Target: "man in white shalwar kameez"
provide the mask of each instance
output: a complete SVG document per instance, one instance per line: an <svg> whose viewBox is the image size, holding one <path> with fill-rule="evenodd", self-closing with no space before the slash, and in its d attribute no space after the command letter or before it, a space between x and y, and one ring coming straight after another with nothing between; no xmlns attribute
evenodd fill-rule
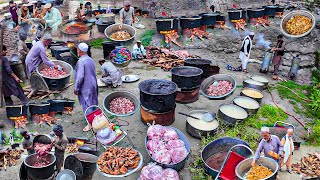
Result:
<svg viewBox="0 0 320 180"><path fill-rule="evenodd" d="M292 173L291 167L292 163L292 158L294 147L293 141L292 139L293 133L293 129L288 129L287 132L287 134L282 138L281 142L284 148L283 150L284 152L284 156L281 160L280 165L280 169L285 163L287 170L287 172Z"/></svg>
<svg viewBox="0 0 320 180"><path fill-rule="evenodd" d="M252 41L254 36L254 32L250 32L249 36L246 36L243 41L242 44L241 50L239 56L239 57L241 60L241 64L242 70L243 72L247 72L247 64L248 64L251 51L252 45Z"/></svg>
<svg viewBox="0 0 320 180"><path fill-rule="evenodd" d="M47 3L44 7L46 10L47 11L44 17L43 16L43 20L45 20L46 27L49 28L47 27L51 28L51 32L54 33L56 33L58 29L58 26L62 23L62 19L61 12L50 3Z"/></svg>

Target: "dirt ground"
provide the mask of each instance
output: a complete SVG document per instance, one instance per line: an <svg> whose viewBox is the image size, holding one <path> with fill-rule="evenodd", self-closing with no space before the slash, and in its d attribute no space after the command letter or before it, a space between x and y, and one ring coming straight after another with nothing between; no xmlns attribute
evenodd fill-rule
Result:
<svg viewBox="0 0 320 180"><path fill-rule="evenodd" d="M172 125L180 130L186 135L190 142L191 146L191 153L195 155L199 155L198 151L201 141L192 137L186 132L186 118L176 112L182 112L187 113L192 110L201 109L217 113L219 106L226 103L231 103L234 98L240 94L241 88L237 88L235 92L225 100L210 100L200 94L199 100L193 103L187 104L177 104L174 123ZM135 74L140 76L140 81L133 83L125 83L120 87L112 89L113 88L99 88L99 106L103 107L103 100L106 95L114 91L125 90L132 92L139 97L139 92L138 85L141 81L153 78L156 79L164 79L171 80L171 72L165 72L161 69L149 66L142 63L133 61L129 66L123 69L126 74ZM146 136L147 126L142 123L140 119L140 112L138 112L133 115L128 117L121 117L118 119L127 121L129 125L122 128L127 131L129 136L133 142L135 148L143 154L144 166L150 162L145 146L144 140ZM75 112L72 116L66 115L57 115L58 122L64 126L65 134L69 136L83 137L92 138L91 133L84 133L82 130L86 123L82 111L82 109L77 100L74 111ZM259 65L251 62L248 69L251 73L245 74L238 72L233 72L225 70L225 64L219 64L221 69L219 73L223 73L231 75L235 78L238 85L241 85L243 80L250 78L251 75L261 75L267 77L271 84L276 82L270 79L270 75L266 75L258 73ZM0 176L2 180L14 180L19 179L18 176L20 165L14 167L10 167L7 171L0 170ZM294 156L293 163L297 162L301 157L320 149L314 147L302 146L300 150L294 152ZM101 75L100 67L97 60L104 57L101 49L92 49L92 57L96 63L97 76ZM189 49L190 54L198 55L204 58L212 59L213 55L211 51L200 49ZM278 95L274 92L275 101L283 108L290 113L294 113L292 105L287 102L287 101L280 99ZM53 127L45 126L40 128L39 126L31 123L27 127L26 129L36 131L45 134L49 134ZM50 98L63 98L78 99L73 93L73 88L70 87L58 96L51 96ZM189 158L183 170L179 172L181 179L188 180L192 178L187 166L193 159ZM300 179L299 175L280 172L280 180L289 180ZM11 128L7 119L5 109L1 107L0 112L0 119L6 121L6 127L4 131L8 133ZM265 91L263 91L264 97L262 104L272 104L271 96ZM152 20L142 20L142 24L146 25L146 29L155 28L155 26ZM301 127L293 118L289 118L287 121L295 125L299 131L303 131ZM122 179L136 179L139 177L140 171L139 171L134 174ZM96 171L93 178L95 180L106 179ZM118 145L121 146L129 146L128 140L126 139ZM137 30L137 35L141 34L145 30ZM128 47L132 48L132 44L128 44ZM95 36L104 36L100 34ZM219 55L224 57L224 54ZM213 56L219 56L216 54ZM298 114L297 116L301 118Z"/></svg>

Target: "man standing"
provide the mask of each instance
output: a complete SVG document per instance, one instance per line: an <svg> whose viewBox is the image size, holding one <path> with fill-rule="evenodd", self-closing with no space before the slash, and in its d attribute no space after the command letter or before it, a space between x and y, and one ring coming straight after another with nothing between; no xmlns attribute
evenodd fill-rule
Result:
<svg viewBox="0 0 320 180"><path fill-rule="evenodd" d="M31 74L31 73L35 71L36 69L41 63L42 62L49 66L49 67L53 67L55 66L54 63L47 58L46 51L45 47L49 45L51 43L52 39L51 35L49 34L45 34L42 41L40 41L36 42L30 50L27 56L25 61L26 65L26 73L29 78Z"/></svg>
<svg viewBox="0 0 320 180"><path fill-rule="evenodd" d="M261 137L263 138L259 144L252 162L252 166L255 165L256 161L260 158L260 155L263 149L264 152L264 156L267 157L274 159L277 161L279 158L279 156L283 156L283 147L278 137L270 134L269 129L268 127L262 127L261 130Z"/></svg>
<svg viewBox="0 0 320 180"><path fill-rule="evenodd" d="M136 59L140 60L146 57L146 51L141 43L141 40L138 40L136 44L133 46L133 50L132 55L134 59Z"/></svg>
<svg viewBox="0 0 320 180"><path fill-rule="evenodd" d="M85 43L81 43L78 45L77 52L79 57L80 57L76 65L75 70L75 81L74 94L78 96L79 103L81 104L84 113L86 109L90 106L94 105L98 105L98 90L96 74L95 65L94 60L87 55L88 47L89 46Z"/></svg>
<svg viewBox="0 0 320 180"><path fill-rule="evenodd" d="M29 156L30 155L35 153L33 146L33 139L30 134L26 131L22 131L21 134L24 138L22 142L22 144L23 148L27 150Z"/></svg>
<svg viewBox="0 0 320 180"><path fill-rule="evenodd" d="M281 143L284 148L284 158L281 159L280 165L280 169L285 163L287 170L287 172L292 173L291 167L292 163L292 158L294 147L293 141L292 139L293 133L293 129L288 129L287 132L287 134L282 138Z"/></svg>
<svg viewBox="0 0 320 180"><path fill-rule="evenodd" d="M59 173L61 169L62 165L63 167L64 157L65 151L67 146L68 140L66 136L63 132L63 127L60 125L56 125L53 130L55 137L52 143L55 148L55 152L54 154L56 157L56 164L57 172Z"/></svg>
<svg viewBox="0 0 320 180"><path fill-rule="evenodd" d="M274 65L274 70L273 75L277 76L279 71L279 68L282 63L282 58L283 60L282 56L284 55L285 44L283 40L283 35L278 35L277 38L278 39L277 44L275 48L271 48L273 49L271 50L275 52L275 54L272 60L272 64Z"/></svg>
<svg viewBox="0 0 320 180"><path fill-rule="evenodd" d="M5 57L7 53L7 47L3 45L2 52L2 91L6 105L13 105L13 102L11 98L11 95L17 96L23 104L26 104L27 102L27 98L24 94L24 92L19 83L22 81L13 73L13 72L10 66L9 60Z"/></svg>
<svg viewBox="0 0 320 180"><path fill-rule="evenodd" d="M242 44L242 45L239 57L241 59L241 63L242 71L246 73L247 73L247 64L248 64L251 51L252 45L252 41L254 36L254 32L250 32L249 36L246 36L243 41Z"/></svg>
<svg viewBox="0 0 320 180"><path fill-rule="evenodd" d="M62 22L62 17L60 12L57 8L53 7L54 6L50 3L47 3L44 7L46 10L47 11L42 21L43 21L47 28L53 32L51 33L56 33L58 29L58 27Z"/></svg>
<svg viewBox="0 0 320 180"><path fill-rule="evenodd" d="M126 1L124 4L124 9L123 7L120 11L120 24L119 29L123 29L122 28L123 23L128 25L132 26L135 21L134 10L134 9L131 5L129 1Z"/></svg>

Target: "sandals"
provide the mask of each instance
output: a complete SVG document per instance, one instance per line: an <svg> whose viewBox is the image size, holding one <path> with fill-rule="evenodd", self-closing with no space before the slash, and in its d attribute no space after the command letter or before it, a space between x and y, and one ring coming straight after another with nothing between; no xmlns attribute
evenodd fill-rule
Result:
<svg viewBox="0 0 320 180"><path fill-rule="evenodd" d="M245 69L241 70L245 73L247 73L249 72Z"/></svg>
<svg viewBox="0 0 320 180"><path fill-rule="evenodd" d="M91 128L88 124L84 129L83 127L83 132L87 132L91 130Z"/></svg>

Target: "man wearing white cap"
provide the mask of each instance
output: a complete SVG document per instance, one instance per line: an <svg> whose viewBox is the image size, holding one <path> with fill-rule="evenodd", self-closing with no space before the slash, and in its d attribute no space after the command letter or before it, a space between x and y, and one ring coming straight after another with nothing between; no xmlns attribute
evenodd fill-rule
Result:
<svg viewBox="0 0 320 180"><path fill-rule="evenodd" d="M243 41L242 44L242 45L239 57L241 60L241 64L242 70L243 72L247 72L247 64L248 64L251 51L252 45L252 41L254 36L254 32L250 32L249 36L246 36Z"/></svg>
<svg viewBox="0 0 320 180"><path fill-rule="evenodd" d="M261 137L263 138L260 142L252 162L252 166L256 164L256 162L260 157L262 150L264 151L264 156L267 157L271 158L277 161L279 160L279 156L283 157L283 147L278 137L270 134L269 129L268 127L262 127L261 130Z"/></svg>
<svg viewBox="0 0 320 180"><path fill-rule="evenodd" d="M26 73L29 78L31 74L31 73L35 71L38 66L43 62L44 63L50 67L54 67L56 65L51 61L49 60L46 54L46 47L51 43L52 39L51 35L49 34L45 34L42 40L35 43L30 50L27 56L25 61L26 65Z"/></svg>
<svg viewBox="0 0 320 180"><path fill-rule="evenodd" d="M54 6L50 3L46 3L44 7L46 10L47 11L44 17L43 18L45 24L47 28L51 29L53 33L57 32L58 28L58 27L62 22L62 17L60 12L57 8L53 7Z"/></svg>
<svg viewBox="0 0 320 180"><path fill-rule="evenodd" d="M120 15L120 22L119 29L123 29L122 28L123 23L128 25L133 26L131 25L135 22L134 9L135 8L131 7L131 3L129 1L125 1L127 2L124 2L124 8L121 9L119 13Z"/></svg>
<svg viewBox="0 0 320 180"><path fill-rule="evenodd" d="M144 58L146 55L146 51L141 43L141 40L138 40L137 42L133 47L132 55L134 59L139 59L139 60Z"/></svg>
<svg viewBox="0 0 320 180"><path fill-rule="evenodd" d="M290 129L287 130L287 134L281 139L281 142L284 148L284 157L281 159L280 164L280 169L285 163L287 170L287 172L292 173L291 167L292 163L292 159L294 147L292 136L293 136L293 132L294 130L290 128Z"/></svg>
<svg viewBox="0 0 320 180"><path fill-rule="evenodd" d="M84 113L89 106L95 105L98 105L98 89L97 82L95 65L94 60L87 55L88 48L89 48L87 44L85 43L81 43L78 45L77 52L79 57L80 57L76 65L75 70L75 81L74 94L78 96L79 103L81 104Z"/></svg>

